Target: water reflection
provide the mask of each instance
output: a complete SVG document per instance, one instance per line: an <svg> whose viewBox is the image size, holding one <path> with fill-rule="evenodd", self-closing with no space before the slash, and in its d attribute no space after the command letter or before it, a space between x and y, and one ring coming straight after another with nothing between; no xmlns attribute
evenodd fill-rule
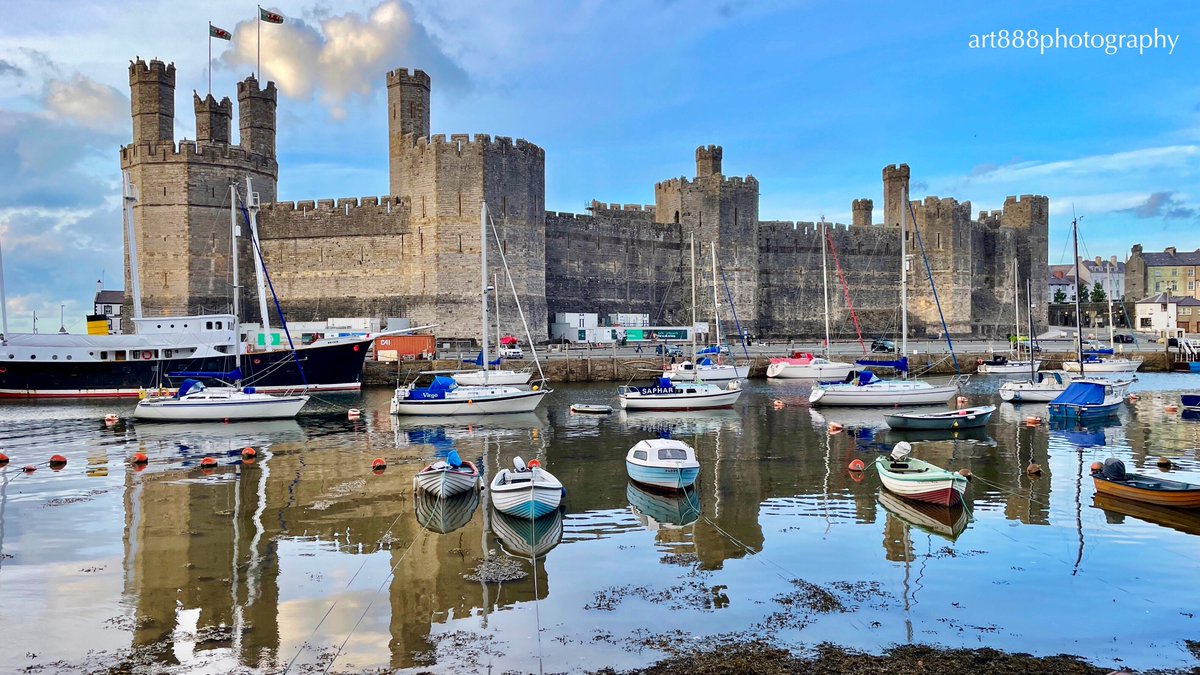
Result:
<svg viewBox="0 0 1200 675"><path fill-rule="evenodd" d="M651 531L656 531L662 527L681 527L695 522L701 514L699 492L693 486L681 491L669 492L654 490L640 486L631 481L627 485L626 494L631 510L645 528Z"/></svg>
<svg viewBox="0 0 1200 675"><path fill-rule="evenodd" d="M907 525L953 542L957 540L960 534L967 528L969 517L965 508L960 504L949 506L943 506L903 499L885 490L879 490L879 503L888 513L890 517L895 517ZM897 560L889 551L889 560Z"/></svg>
<svg viewBox="0 0 1200 675"><path fill-rule="evenodd" d="M440 499L424 490L416 489L415 493L414 504L417 519L420 525L431 532L438 534L447 534L463 527L470 521L480 501L480 490L472 489Z"/></svg>
<svg viewBox="0 0 1200 675"><path fill-rule="evenodd" d="M534 519L509 515L495 509L491 510L491 529L499 541L503 551L509 555L533 561L544 557L563 540L563 519L564 509L560 507L547 515Z"/></svg>

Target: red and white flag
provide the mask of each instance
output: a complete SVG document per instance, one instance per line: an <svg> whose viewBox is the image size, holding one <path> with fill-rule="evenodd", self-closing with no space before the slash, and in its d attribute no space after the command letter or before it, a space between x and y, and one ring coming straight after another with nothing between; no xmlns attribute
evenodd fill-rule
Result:
<svg viewBox="0 0 1200 675"><path fill-rule="evenodd" d="M263 21L274 24L281 24L285 21L283 15L269 11L259 7L260 20Z"/></svg>

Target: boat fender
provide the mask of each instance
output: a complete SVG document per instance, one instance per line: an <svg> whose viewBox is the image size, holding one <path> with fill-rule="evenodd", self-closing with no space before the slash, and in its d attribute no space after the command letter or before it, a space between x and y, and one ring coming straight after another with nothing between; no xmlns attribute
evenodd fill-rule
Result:
<svg viewBox="0 0 1200 675"><path fill-rule="evenodd" d="M1095 474L1101 472L1103 467L1102 463L1098 462L1093 462L1090 466L1091 473Z"/></svg>
<svg viewBox="0 0 1200 675"><path fill-rule="evenodd" d="M51 456L48 462L48 465L56 470L64 467L67 463L67 459L62 455L56 454Z"/></svg>
<svg viewBox="0 0 1200 675"><path fill-rule="evenodd" d="M200 462L200 467L215 467L218 463L216 459L212 457L204 457Z"/></svg>

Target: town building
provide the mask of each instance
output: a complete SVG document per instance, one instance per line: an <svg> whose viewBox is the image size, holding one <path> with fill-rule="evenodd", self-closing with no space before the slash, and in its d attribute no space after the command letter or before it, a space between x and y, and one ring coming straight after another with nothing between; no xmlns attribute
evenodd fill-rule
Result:
<svg viewBox="0 0 1200 675"><path fill-rule="evenodd" d="M1136 327L1138 331L1152 331L1157 333L1179 329L1185 332L1200 332L1200 299L1189 296L1178 296L1163 292L1145 298L1135 303Z"/></svg>
<svg viewBox="0 0 1200 675"><path fill-rule="evenodd" d="M1128 296L1132 298L1143 298L1153 294L1164 293L1181 296L1187 296L1200 299L1200 291L1197 287L1197 278L1200 268L1200 249L1193 251L1180 251L1175 247L1168 247L1161 252L1145 252L1141 244L1135 244L1131 250L1131 254L1126 263L1126 284Z"/></svg>

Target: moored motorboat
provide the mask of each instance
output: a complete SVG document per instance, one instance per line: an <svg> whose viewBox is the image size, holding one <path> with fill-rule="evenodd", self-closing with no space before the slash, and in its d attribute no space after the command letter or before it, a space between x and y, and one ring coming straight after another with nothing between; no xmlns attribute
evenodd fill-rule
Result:
<svg viewBox="0 0 1200 675"><path fill-rule="evenodd" d="M500 512L527 518L537 518L556 510L561 503L564 491L562 484L549 472L541 467L537 460L532 460L528 465L519 457L515 457L513 469L504 469L498 472L491 482L489 488L492 503Z"/></svg>
<svg viewBox="0 0 1200 675"><path fill-rule="evenodd" d="M415 481L420 489L433 495L444 498L477 488L480 472L474 463L461 459L456 451L451 450L445 460L439 460L426 466L416 474Z"/></svg>
<svg viewBox="0 0 1200 675"><path fill-rule="evenodd" d="M1143 362L1143 358L1122 358L1112 357L1102 358L1098 356L1085 354L1083 361L1083 371L1089 373L1135 373ZM1077 373L1081 372L1080 361L1076 359L1063 361L1063 369L1069 372Z"/></svg>
<svg viewBox="0 0 1200 675"><path fill-rule="evenodd" d="M883 417L890 428L897 430L946 430L976 428L986 426L995 410L995 406L988 405L976 407L930 413L916 413L904 412L888 414Z"/></svg>
<svg viewBox="0 0 1200 675"><path fill-rule="evenodd" d="M678 440L659 438L639 441L627 452L626 463L628 475L634 482L662 489L683 489L695 483L700 471L700 465L691 446Z"/></svg>
<svg viewBox="0 0 1200 675"><path fill-rule="evenodd" d="M774 379L814 379L824 381L844 380L856 367L852 364L842 363L815 356L810 353L794 352L791 357L779 358L772 358L767 369L767 377Z"/></svg>
<svg viewBox="0 0 1200 675"><path fill-rule="evenodd" d="M1109 382L1089 379L1073 381L1063 393L1050 402L1048 410L1051 417L1061 419L1091 419L1115 415L1125 400L1123 391L1119 386Z"/></svg>
<svg viewBox="0 0 1200 675"><path fill-rule="evenodd" d="M1092 475L1097 493L1160 506L1189 509L1200 509L1200 484L1188 483L1149 475L1126 472L1124 464L1120 459L1108 458L1098 470L1093 470Z"/></svg>
<svg viewBox="0 0 1200 675"><path fill-rule="evenodd" d="M871 406L917 405L931 405L944 404L957 395L961 383L965 381L966 375L955 376L946 384L937 384L924 380L883 380L870 371L851 373L846 382L834 384L819 384L814 386L809 398L812 405Z"/></svg>
<svg viewBox="0 0 1200 675"><path fill-rule="evenodd" d="M294 418L308 401L310 396L302 394L267 394L258 392L251 388L219 387L207 388L199 380L184 380L177 392L171 396L150 396L138 401L132 417L140 420L191 422L235 420L258 420Z"/></svg>
<svg viewBox="0 0 1200 675"><path fill-rule="evenodd" d="M648 387L624 386L618 387L618 398L621 408L629 410L695 410L728 407L736 403L742 392L739 380L732 380L724 388L714 384L699 382L688 383L677 386L667 378L659 378L655 384Z"/></svg>
<svg viewBox="0 0 1200 675"><path fill-rule="evenodd" d="M883 486L897 495L905 498L934 504L949 505L961 501L967 485L967 478L960 474L936 466L922 460L909 457L911 445L906 442L899 442L888 456L878 456L875 463Z"/></svg>
<svg viewBox="0 0 1200 675"><path fill-rule="evenodd" d="M469 490L447 497L441 498L423 490L417 490L414 501L416 516L419 524L427 530L440 534L446 534L462 527L469 522L479 504L479 490Z"/></svg>
<svg viewBox="0 0 1200 675"><path fill-rule="evenodd" d="M718 364L706 357L702 356L694 363L689 361L673 364L663 372L663 376L673 381L679 382L706 381L714 382L719 381L723 382L738 379L746 379L749 375L749 366L736 366L732 364Z"/></svg>

